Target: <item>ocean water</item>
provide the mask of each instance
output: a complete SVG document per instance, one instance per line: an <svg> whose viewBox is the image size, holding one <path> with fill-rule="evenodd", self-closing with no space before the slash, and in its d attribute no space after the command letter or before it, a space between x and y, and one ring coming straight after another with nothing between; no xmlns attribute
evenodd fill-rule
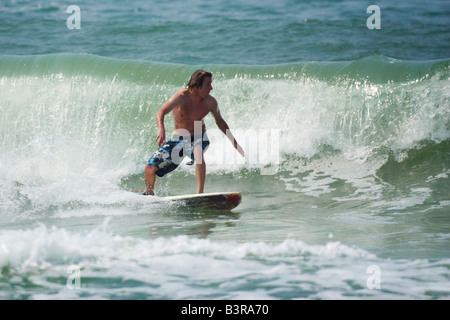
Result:
<svg viewBox="0 0 450 320"><path fill-rule="evenodd" d="M135 299L166 300L417 299L450 299L450 7L447 1L253 1L91 1L76 1L77 10L66 12L70 4L60 1L1 0L0 13L0 299ZM205 192L241 191L244 201L230 212L189 209L156 202L133 191L144 189L143 171L145 162L156 149L155 111L201 67L213 72L213 96L217 99L221 112L247 153L246 160L239 157L209 115L205 120L212 143L205 156L207 175ZM156 182L157 196L195 193L196 187L194 168L182 164L176 171ZM375 3L379 9L379 19L371 20L367 8ZM172 118L166 117L166 128L170 131ZM368 28L378 22L381 29Z"/></svg>

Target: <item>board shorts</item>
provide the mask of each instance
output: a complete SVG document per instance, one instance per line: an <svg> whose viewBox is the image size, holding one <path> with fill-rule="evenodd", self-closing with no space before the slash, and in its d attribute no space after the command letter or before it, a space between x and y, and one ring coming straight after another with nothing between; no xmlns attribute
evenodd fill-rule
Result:
<svg viewBox="0 0 450 320"><path fill-rule="evenodd" d="M203 133L202 136L194 136L186 137L178 135L173 135L171 139L168 141L153 154L146 164L159 169L155 172L160 178L177 168L182 161L188 155L191 159L190 165L194 164L194 156L193 151L195 147L201 147L203 151L206 151L210 143L206 133Z"/></svg>

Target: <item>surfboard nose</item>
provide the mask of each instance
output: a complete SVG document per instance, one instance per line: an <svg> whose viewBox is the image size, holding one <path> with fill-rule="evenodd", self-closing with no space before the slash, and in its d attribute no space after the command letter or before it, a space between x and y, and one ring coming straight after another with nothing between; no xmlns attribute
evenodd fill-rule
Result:
<svg viewBox="0 0 450 320"><path fill-rule="evenodd" d="M226 196L227 200L233 207L233 208L238 206L240 203L242 199L241 193L234 193Z"/></svg>

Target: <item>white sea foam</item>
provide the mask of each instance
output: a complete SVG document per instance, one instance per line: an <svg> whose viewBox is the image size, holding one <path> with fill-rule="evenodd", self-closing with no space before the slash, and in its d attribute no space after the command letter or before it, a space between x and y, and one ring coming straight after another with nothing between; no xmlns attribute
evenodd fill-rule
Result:
<svg viewBox="0 0 450 320"><path fill-rule="evenodd" d="M73 299L82 295L86 298L126 297L134 294L142 298L155 298L184 299L204 297L232 299L277 299L286 295L290 298L390 298L396 297L425 298L428 290L446 291L445 267L450 261L434 263L423 260L412 262L383 260L361 249L344 245L338 242L329 242L323 245L309 245L300 240L288 239L280 243L256 242L239 243L227 241L223 242L181 236L169 238L141 239L116 235L107 232L107 223L94 229L80 233L54 227L48 228L43 225L27 230L1 231L0 236L0 265L9 279L19 281L26 274L31 286L28 294L37 299L57 298ZM383 290L370 290L365 286L369 275L365 270L372 265L378 265L381 271L381 285ZM79 266L81 284L79 289L69 289L67 282L72 273L67 271L70 266ZM15 298L21 293L14 292L7 282L2 281L2 298ZM431 271L422 274L420 286L417 281L408 280L408 273L417 268ZM33 293L33 285L43 286L40 292ZM411 293L408 283L412 281L415 288ZM108 288L103 289L103 281L108 281ZM120 282L120 287L112 284Z"/></svg>

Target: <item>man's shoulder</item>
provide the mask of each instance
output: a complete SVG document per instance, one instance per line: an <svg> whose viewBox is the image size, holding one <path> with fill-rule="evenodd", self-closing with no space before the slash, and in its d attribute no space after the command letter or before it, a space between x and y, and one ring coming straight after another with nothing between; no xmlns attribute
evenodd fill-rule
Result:
<svg viewBox="0 0 450 320"><path fill-rule="evenodd" d="M184 88L183 88L181 89L180 89L174 93L174 96L177 97L185 97L188 93L188 89Z"/></svg>
<svg viewBox="0 0 450 320"><path fill-rule="evenodd" d="M188 94L187 89L184 89L184 88L177 91L173 94L169 100L172 104L183 104Z"/></svg>
<svg viewBox="0 0 450 320"><path fill-rule="evenodd" d="M217 108L218 104L217 101L213 96L209 95L208 96L206 99L210 108Z"/></svg>

